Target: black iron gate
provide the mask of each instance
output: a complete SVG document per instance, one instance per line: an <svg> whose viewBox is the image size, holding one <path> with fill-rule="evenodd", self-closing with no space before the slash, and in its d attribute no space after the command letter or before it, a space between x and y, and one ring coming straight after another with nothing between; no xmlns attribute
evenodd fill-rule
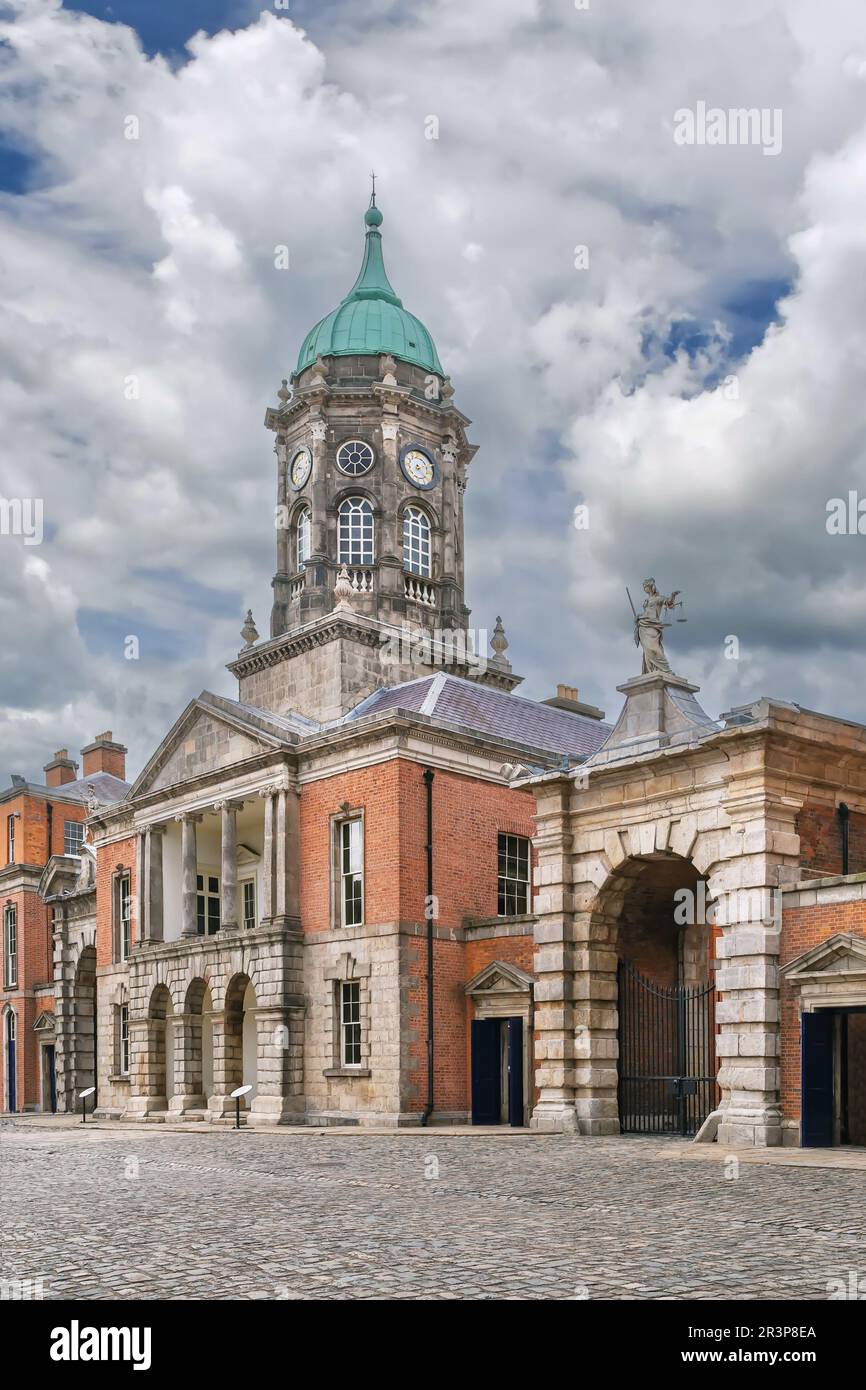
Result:
<svg viewBox="0 0 866 1390"><path fill-rule="evenodd" d="M715 989L713 985L663 987L646 980L632 964L621 960L618 969L619 1054L618 1073L618 1097L620 1124L622 1133L694 1135L720 1101L716 1073L715 1022Z"/></svg>

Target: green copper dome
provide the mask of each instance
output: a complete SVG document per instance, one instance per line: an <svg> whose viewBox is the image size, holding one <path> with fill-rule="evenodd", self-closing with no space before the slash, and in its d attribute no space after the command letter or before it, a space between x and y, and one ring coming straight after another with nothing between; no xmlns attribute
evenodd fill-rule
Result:
<svg viewBox="0 0 866 1390"><path fill-rule="evenodd" d="M403 361L440 375L444 375L433 340L424 325L404 308L389 281L384 266L379 228L382 221L381 211L372 204L365 214L366 233L364 257L360 272L352 289L337 308L315 325L302 343L295 372L299 373L314 363L317 357L390 354Z"/></svg>

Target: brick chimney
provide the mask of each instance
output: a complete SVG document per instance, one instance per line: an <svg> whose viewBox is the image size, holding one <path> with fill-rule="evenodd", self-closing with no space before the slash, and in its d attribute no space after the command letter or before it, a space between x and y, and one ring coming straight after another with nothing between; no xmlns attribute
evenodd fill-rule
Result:
<svg viewBox="0 0 866 1390"><path fill-rule="evenodd" d="M56 787L76 780L78 764L69 758L68 749L64 748L55 752L53 759L44 766L45 784L49 787Z"/></svg>
<svg viewBox="0 0 866 1390"><path fill-rule="evenodd" d="M112 731L109 730L96 735L93 742L81 750L83 761L83 779L97 772L109 773L122 780L125 780L125 757L128 750L125 746L113 741Z"/></svg>
<svg viewBox="0 0 866 1390"><path fill-rule="evenodd" d="M547 705L598 720L604 720L604 712L598 708L581 702L577 688L558 682L555 696L541 702Z"/></svg>

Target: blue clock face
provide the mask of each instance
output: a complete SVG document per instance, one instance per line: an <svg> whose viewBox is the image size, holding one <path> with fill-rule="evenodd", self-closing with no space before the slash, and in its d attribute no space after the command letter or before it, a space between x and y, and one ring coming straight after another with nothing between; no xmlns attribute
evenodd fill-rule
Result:
<svg viewBox="0 0 866 1390"><path fill-rule="evenodd" d="M411 484L417 488L427 490L433 487L438 480L438 467L435 461L427 450L421 446L413 444L407 446L401 451L400 460L400 465L404 475Z"/></svg>

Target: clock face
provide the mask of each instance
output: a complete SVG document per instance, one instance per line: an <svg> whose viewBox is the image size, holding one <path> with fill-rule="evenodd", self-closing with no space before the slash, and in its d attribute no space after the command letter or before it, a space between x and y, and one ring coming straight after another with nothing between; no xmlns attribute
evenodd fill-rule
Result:
<svg viewBox="0 0 866 1390"><path fill-rule="evenodd" d="M401 452L401 467L406 478L415 486L422 489L428 489L434 486L437 480L437 467L434 461L427 451L419 446L409 446Z"/></svg>
<svg viewBox="0 0 866 1390"><path fill-rule="evenodd" d="M292 487L297 490L303 487L309 477L312 466L312 454L308 447L302 446L293 455L290 466L289 475Z"/></svg>

